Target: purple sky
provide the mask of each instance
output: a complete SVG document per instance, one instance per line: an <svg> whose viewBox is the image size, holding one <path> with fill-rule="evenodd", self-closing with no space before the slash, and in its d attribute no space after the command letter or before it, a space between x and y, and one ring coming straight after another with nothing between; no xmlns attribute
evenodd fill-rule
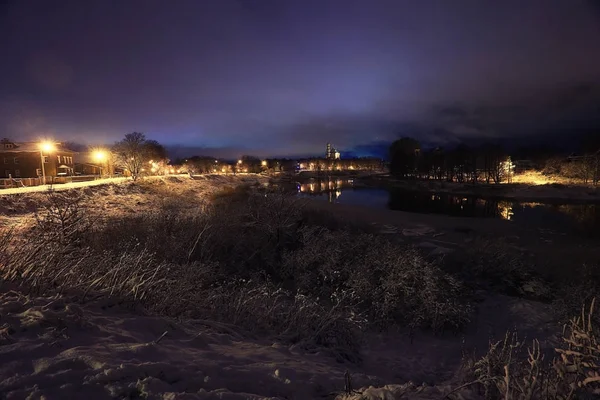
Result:
<svg viewBox="0 0 600 400"><path fill-rule="evenodd" d="M241 152L262 155L288 155L321 152L327 140L343 150L362 149L406 135L444 144L467 138L538 134L550 131L600 127L600 8L595 1L561 0L472 1L382 0L92 0L60 1L0 0L0 135L16 140L33 139L43 136L86 143L110 143L135 130L170 146L192 146L195 151L237 157Z"/></svg>

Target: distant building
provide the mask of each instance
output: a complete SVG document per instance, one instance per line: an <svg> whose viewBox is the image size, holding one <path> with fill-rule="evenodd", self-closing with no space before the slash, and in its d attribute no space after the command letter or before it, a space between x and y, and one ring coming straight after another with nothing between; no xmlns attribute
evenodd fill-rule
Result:
<svg viewBox="0 0 600 400"><path fill-rule="evenodd" d="M334 148L332 146L330 143L327 143L326 150L326 154L325 158L329 160L336 160L340 159L340 152L338 151Z"/></svg>
<svg viewBox="0 0 600 400"><path fill-rule="evenodd" d="M0 141L0 177L5 178L36 178L42 175L42 160L43 160L46 177L69 176L73 175L74 165L74 158L75 152L62 148L58 144L52 152L44 153L40 151L39 143L31 142L14 142L5 138Z"/></svg>

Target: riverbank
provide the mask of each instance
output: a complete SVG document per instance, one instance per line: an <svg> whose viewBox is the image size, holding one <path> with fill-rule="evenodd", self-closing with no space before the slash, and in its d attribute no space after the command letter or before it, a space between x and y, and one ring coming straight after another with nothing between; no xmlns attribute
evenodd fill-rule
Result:
<svg viewBox="0 0 600 400"><path fill-rule="evenodd" d="M564 267L566 259L573 265L595 265L600 259L600 245L594 236L587 237L575 236L563 231L546 229L530 224L517 224L502 219L457 217L435 214L421 214L357 205L331 203L317 200L307 200L306 207L322 213L329 218L338 219L347 223L367 227L374 232L383 234L401 243L408 243L440 255L450 253L446 250L464 250L484 241L501 241L516 252L523 253L529 264L535 267L541 274L546 274L553 279L569 278L570 270Z"/></svg>
<svg viewBox="0 0 600 400"><path fill-rule="evenodd" d="M426 180L400 180L387 175L371 175L358 178L361 184L372 187L395 188L412 191L428 192L432 193L481 197L526 202L543 201L547 203L559 203L567 201L571 202L592 203L600 202L600 188L586 185L568 185L555 183L551 184L537 185L521 183L503 184L464 184L453 182Z"/></svg>

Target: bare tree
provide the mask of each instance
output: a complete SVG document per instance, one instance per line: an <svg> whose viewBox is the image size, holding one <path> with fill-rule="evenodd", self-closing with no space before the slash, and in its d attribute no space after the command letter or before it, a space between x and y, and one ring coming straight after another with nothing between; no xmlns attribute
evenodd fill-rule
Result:
<svg viewBox="0 0 600 400"><path fill-rule="evenodd" d="M153 160L158 162L162 158L166 158L166 152L163 146L153 140L147 140L144 134L139 132L134 132L125 135L124 139L118 142L113 146L113 150L120 164L129 170L134 181L140 176L148 162Z"/></svg>

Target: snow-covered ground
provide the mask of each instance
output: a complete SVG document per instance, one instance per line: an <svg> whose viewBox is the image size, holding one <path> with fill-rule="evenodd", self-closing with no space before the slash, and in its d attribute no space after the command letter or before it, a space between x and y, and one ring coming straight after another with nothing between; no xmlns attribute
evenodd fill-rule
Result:
<svg viewBox="0 0 600 400"><path fill-rule="evenodd" d="M102 185L122 183L132 180L129 178L119 177L121 178L109 178L90 181L78 182L74 182L62 184L48 185L32 186L15 188L5 189L0 189L0 195L6 195L27 193L44 192L51 190L58 191Z"/></svg>
<svg viewBox="0 0 600 400"><path fill-rule="evenodd" d="M549 309L538 303L501 296L490 297L481 304L479 323L462 336L437 337L418 333L412 342L402 332L365 336L364 361L361 366L339 363L325 353L309 352L265 338L253 338L240 332L233 326L198 320L179 322L146 314L139 309L117 305L116 301L104 298L81 302L78 295L43 297L28 296L4 285L0 291L0 392L7 399L99 399L122 398L175 399L343 399L367 400L394 399L440 399L458 384L451 375L459 369L463 348L486 348L489 337L501 337L506 330L518 326L520 334L551 340L548 330ZM346 370L350 374L354 395L344 395ZM463 398L475 398L474 394L465 392Z"/></svg>

